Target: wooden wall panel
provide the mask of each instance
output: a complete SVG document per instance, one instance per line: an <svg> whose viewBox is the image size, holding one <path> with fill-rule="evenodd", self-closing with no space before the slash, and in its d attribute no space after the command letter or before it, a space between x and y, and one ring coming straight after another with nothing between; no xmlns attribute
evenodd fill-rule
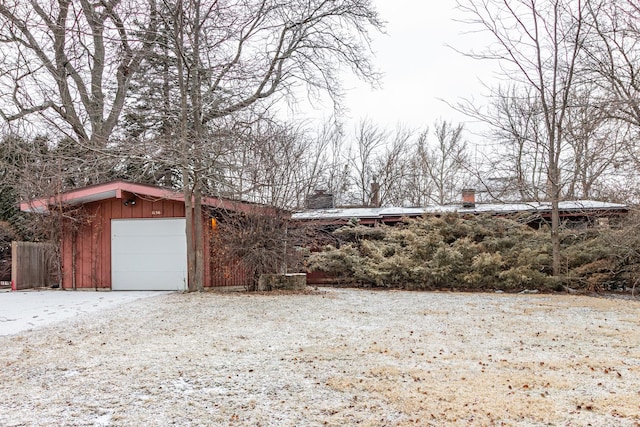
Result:
<svg viewBox="0 0 640 427"><path fill-rule="evenodd" d="M62 274L62 288L72 289L72 273L71 268L72 262L71 255L72 257L71 242L71 232L67 224L64 225L62 235L60 252L61 250Z"/></svg>
<svg viewBox="0 0 640 427"><path fill-rule="evenodd" d="M228 262L220 259L212 258L210 265L210 287L238 286L247 287L251 282L247 270L240 262Z"/></svg>
<svg viewBox="0 0 640 427"><path fill-rule="evenodd" d="M235 286L241 286L246 287L251 284L250 270L244 265L236 259L232 259L228 252L222 243L217 233L224 232L223 230L218 230L214 231L209 231L207 234L210 240L208 245L208 261L205 265L209 265L209 279L208 284L212 287Z"/></svg>
<svg viewBox="0 0 640 427"><path fill-rule="evenodd" d="M209 287L213 286L211 274L211 268L206 268L211 265L211 252L210 248L211 238L211 223L210 216L206 212L203 216L203 229L204 227L203 236L203 263L205 267L204 270L204 286Z"/></svg>
<svg viewBox="0 0 640 427"><path fill-rule="evenodd" d="M84 225L79 228L76 238L77 255L76 260L76 284L77 288L91 288L91 264L92 248L91 244L92 228L86 225Z"/></svg>
<svg viewBox="0 0 640 427"><path fill-rule="evenodd" d="M101 242L101 252L102 250L101 259L101 266L100 283L101 287L110 287L111 281L111 220L114 207L112 201L108 201L102 204L103 209L102 224L103 230Z"/></svg>
<svg viewBox="0 0 640 427"><path fill-rule="evenodd" d="M136 198L136 205L123 206L126 199L113 199L90 203L84 206L82 224L76 234L76 270L75 279L77 288L111 288L111 219L150 218L181 218L185 216L184 203L170 200L149 200L141 198ZM63 287L70 290L73 286L72 273L73 266L72 257L72 234L69 221L62 237L61 245L63 269ZM212 269L205 269L205 286L221 286L225 284L233 285L245 281L234 273L234 280L212 280ZM205 265L211 265L209 236L210 222L206 214L203 222L205 229L203 246ZM227 272L236 269L233 267L224 269ZM228 272L223 278L228 276Z"/></svg>

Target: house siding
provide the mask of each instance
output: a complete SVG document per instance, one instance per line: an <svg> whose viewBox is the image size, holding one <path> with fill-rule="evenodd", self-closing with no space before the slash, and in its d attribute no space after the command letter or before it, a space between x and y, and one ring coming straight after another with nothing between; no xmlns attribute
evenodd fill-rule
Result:
<svg viewBox="0 0 640 427"><path fill-rule="evenodd" d="M73 223L79 224L75 233L76 251L75 276L75 288L80 289L111 289L111 219L157 218L183 218L185 214L184 203L168 200L146 200L142 198L136 198L136 205L124 206L124 199L111 199L85 204L75 216L76 221L67 220L65 224L61 243L63 280L61 285L66 289L72 289L74 285L73 246ZM208 239L204 239L205 266L208 262ZM209 284L210 279L205 268L205 284Z"/></svg>

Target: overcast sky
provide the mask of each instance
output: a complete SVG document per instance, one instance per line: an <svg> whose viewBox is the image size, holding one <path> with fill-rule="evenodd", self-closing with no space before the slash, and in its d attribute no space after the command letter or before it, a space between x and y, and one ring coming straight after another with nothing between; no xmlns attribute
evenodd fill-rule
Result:
<svg viewBox="0 0 640 427"><path fill-rule="evenodd" d="M453 21L455 17L460 18L460 12L455 9L455 0L426 1L422 0L376 0L376 6L382 17L387 23L386 34L375 35L373 47L376 54L375 64L384 75L381 89L373 90L366 84L349 77L345 78L345 86L348 90L345 101L350 121L355 122L367 116L384 126L393 127L399 122L413 127L429 127L437 118L458 122L467 120L465 116L453 110L438 98L454 103L463 97L474 97L481 102L483 90L480 81L491 81L493 64L467 58L446 45L450 45L460 50L480 49L491 40L487 36L463 34L471 28L462 23ZM311 113L319 117L331 113L330 106L326 105L326 110L317 110Z"/></svg>

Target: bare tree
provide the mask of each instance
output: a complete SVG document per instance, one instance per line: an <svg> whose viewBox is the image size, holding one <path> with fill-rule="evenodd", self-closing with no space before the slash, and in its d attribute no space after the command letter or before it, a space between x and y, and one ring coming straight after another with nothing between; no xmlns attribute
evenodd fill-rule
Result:
<svg viewBox="0 0 640 427"><path fill-rule="evenodd" d="M401 206L406 203L406 198L404 188L405 181L410 172L409 158L411 146L411 139L413 136L413 131L405 126L398 125L394 131L388 133L388 139L383 150L378 155L374 164L374 172L379 193L378 197L380 205L392 205Z"/></svg>
<svg viewBox="0 0 640 427"><path fill-rule="evenodd" d="M434 124L433 133L436 144L430 145L427 138L422 138L416 148L416 157L419 161L419 166L429 178L432 188L428 195L430 202L441 205L454 202L459 199L460 192L465 182L468 178L466 172L469 161L467 142L463 139L463 124L454 125L446 121L438 121Z"/></svg>
<svg viewBox="0 0 640 427"><path fill-rule="evenodd" d="M638 50L640 39L640 6L633 0L618 1L610 0L600 0L589 3L589 13L592 17L592 32L585 49L587 53L585 67L593 76L594 85L599 89L598 115L605 117L607 129L618 136L618 143L626 154L624 160L632 162L635 170L640 164L640 153L635 142L640 132L640 57ZM629 199L634 191L638 193L637 186L630 185L629 175L633 176L635 173L628 171L625 162L616 161L614 164L618 172L626 177L617 180L623 182L625 199Z"/></svg>
<svg viewBox="0 0 640 427"><path fill-rule="evenodd" d="M165 52L177 85L167 90L180 100L174 138L177 142L187 214L187 235L190 290L200 289L203 270L202 257L194 243L202 240L198 223L202 217L200 203L203 181L208 171L201 162L206 144L217 121L259 105L265 108L271 100L292 94L292 87L298 82L305 84L312 94L328 93L338 105L341 91L337 74L340 67L348 66L361 78L373 83L377 78L368 56L369 29L381 29L381 23L369 0L347 1L314 0L303 3L291 0L224 0L168 0L163 3L164 30L169 48Z"/></svg>
<svg viewBox="0 0 640 427"><path fill-rule="evenodd" d="M424 165L423 160L420 155L421 152L427 152L427 148L429 131L428 130L418 131L414 141L413 139L409 145L407 164L408 171L405 177L402 187L402 198L405 204L413 206L425 206L431 203L433 192L433 183Z"/></svg>
<svg viewBox="0 0 640 427"><path fill-rule="evenodd" d="M499 86L490 102L490 114L481 116L486 121L490 121L491 125L490 138L495 142L487 159L489 166L477 178L483 188L489 195L491 200L539 201L546 199L546 151L540 141L544 141L543 134L544 126L540 119L538 98L529 90L513 87L503 88Z"/></svg>
<svg viewBox="0 0 640 427"><path fill-rule="evenodd" d="M360 206L370 206L372 199L371 183L378 182L374 165L379 151L386 145L388 137L388 132L372 122L370 119L363 119L357 126L355 135L354 150L348 157L351 168L351 178L356 189L354 195L357 201Z"/></svg>
<svg viewBox="0 0 640 427"><path fill-rule="evenodd" d="M146 54L155 41L157 14L154 0L145 1L146 13L141 13L138 2L115 0L93 3L86 0L32 1L7 0L0 4L0 57L3 57L0 78L0 116L9 123L22 122L32 118L31 124L46 123L58 130L57 138L65 136L81 144L100 149L105 147L119 120L132 76L137 72Z"/></svg>
<svg viewBox="0 0 640 427"><path fill-rule="evenodd" d="M552 207L551 235L553 251L553 274L558 275L561 267L559 202L561 198L561 158L568 111L571 106L572 89L579 84L577 68L589 27L585 25L586 15L586 0L555 0L542 3L526 0L509 1L505 0L462 0L458 2L460 8L468 17L468 23L491 34L495 43L484 52L472 55L481 59L492 59L500 61L505 75L518 81L522 88L527 88L536 99L540 109L540 119L544 127L539 142L545 149L545 169L547 181L547 194Z"/></svg>
<svg viewBox="0 0 640 427"><path fill-rule="evenodd" d="M141 8L140 3L129 0L112 0L94 3L84 0L34 0L27 2L12 0L0 3L0 48L2 67L0 78L0 112L2 118L16 130L42 121L55 125L58 140L65 136L79 145L99 154L95 157L113 156L118 167L137 165L173 183L176 173L181 176L187 215L189 290L202 289L204 268L201 250L203 213L200 204L202 192L213 181L210 167L227 146L211 147L211 141L223 141L217 136L225 127L225 119L250 108L265 109L274 100L291 95L298 82L305 84L311 96L327 93L338 107L342 92L338 75L347 66L359 77L373 84L378 77L371 64L369 52L369 31L381 29L382 24L369 0L313 0L302 3L292 0L179 0L149 1ZM137 79L135 83L141 94L149 86L144 97L129 98L131 82L147 57L145 75L148 81ZM130 134L116 127L126 107ZM128 113L153 109L161 114L147 114L153 124L143 122L143 116ZM109 152L115 142L124 144L121 151Z"/></svg>
<svg viewBox="0 0 640 427"><path fill-rule="evenodd" d="M116 178L122 170L110 142L119 122L132 78L136 75L151 46L155 43L157 15L154 0L139 2L116 0L93 2L82 0L34 0L28 1L8 0L0 3L0 123L4 128L3 150L11 138L22 142L8 145L15 158L9 164L13 169L7 179L3 179L3 186L11 186L15 198L23 200L58 194L70 188ZM68 210L58 205L49 215L28 216L16 214L15 227L24 239L54 239L62 233L62 218L68 219Z"/></svg>
<svg viewBox="0 0 640 427"><path fill-rule="evenodd" d="M74 230L86 223L87 216L83 214L82 208L60 204L50 207L46 216L27 214L19 211L19 202L41 196L48 197L53 194L59 194L66 188L73 185L73 181L81 181L88 165L89 156L84 156L76 150L78 146L72 141L65 140L55 144L42 136L30 140L11 135L0 139L0 209L0 220L7 220L15 232L14 239L34 241L58 241L64 232ZM52 245L52 253L57 277L61 278L60 246ZM99 161L95 157L93 166L106 167L105 163Z"/></svg>
<svg viewBox="0 0 640 427"><path fill-rule="evenodd" d="M399 125L393 131L384 129L368 120L362 120L357 128L355 138L346 155L349 169L344 170L352 182L351 200L361 206L407 205L422 206L428 204L440 204L451 203L459 197L460 191L467 179L469 162L467 143L463 138L463 126L444 121L437 121L434 126L433 136L434 143L430 140L428 131L421 132Z"/></svg>
<svg viewBox="0 0 640 427"><path fill-rule="evenodd" d="M620 121L608 119L606 111L601 108L599 97L594 100L593 93L587 88L582 92L574 96L574 106L568 113L565 135L569 149L562 166L562 171L565 176L566 186L564 193L567 198L579 198L588 199L596 195L602 199L610 198L608 180L620 173L621 165L628 161L627 148L629 124Z"/></svg>
<svg viewBox="0 0 640 427"><path fill-rule="evenodd" d="M334 205L342 205L346 204L350 183L350 172L348 156L345 156L344 148L346 144L342 124L331 121L326 121L315 133L318 140L319 147L325 155L324 166L321 172L322 176L318 184L318 190L325 190L329 192L334 200Z"/></svg>
<svg viewBox="0 0 640 427"><path fill-rule="evenodd" d="M286 273L290 271L299 271L302 267L302 252L297 249L305 246L310 242L304 226L290 227L288 215L281 211L275 209L268 215L258 209L255 211L241 214L226 212L217 212L218 225L212 236L213 243L212 248L216 256L222 260L224 265L230 265L239 264L248 276L247 284L248 290L257 290L258 281L261 274L270 273Z"/></svg>
<svg viewBox="0 0 640 427"><path fill-rule="evenodd" d="M640 26L637 22L640 18L640 7L632 0L617 1L613 0L600 0L587 3L591 23L590 27L591 31L590 36L585 44L586 60L584 66L595 75L592 83L601 89L601 99L598 105L609 118L629 123L635 126L640 126L640 104L638 100L640 93L640 56L638 52L638 45L640 41Z"/></svg>
<svg viewBox="0 0 640 427"><path fill-rule="evenodd" d="M228 155L222 156L223 168L227 170L226 189L221 189L223 193L227 192L235 197L254 202L284 208L299 208L303 206L310 189L317 188L321 179L328 141L315 140L303 123L280 123L276 121L263 119L253 124L249 131L236 135L234 149L229 151Z"/></svg>
<svg viewBox="0 0 640 427"><path fill-rule="evenodd" d="M406 147L402 161L397 162L397 167L402 173L395 197L396 203L409 204L413 206L422 206L435 204L440 205L452 203L458 200L462 189L467 183L469 179L468 169L470 165L467 143L463 138L463 124L455 125L447 121L435 121L432 131L426 130L418 132L412 131L406 134Z"/></svg>

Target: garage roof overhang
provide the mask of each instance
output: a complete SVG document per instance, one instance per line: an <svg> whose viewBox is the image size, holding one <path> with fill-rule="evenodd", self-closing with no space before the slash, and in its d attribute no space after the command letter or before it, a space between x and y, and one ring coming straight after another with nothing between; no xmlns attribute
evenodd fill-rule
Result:
<svg viewBox="0 0 640 427"><path fill-rule="evenodd" d="M55 206L79 206L87 203L110 199L124 199L136 197L159 200L165 200L184 201L184 194L170 189L151 185L133 183L119 180L102 184L98 184L62 193L52 197L36 199L20 203L20 211L39 213L45 213ZM256 209L257 205L244 202L212 197L203 197L202 202L205 206L239 212L247 212Z"/></svg>

